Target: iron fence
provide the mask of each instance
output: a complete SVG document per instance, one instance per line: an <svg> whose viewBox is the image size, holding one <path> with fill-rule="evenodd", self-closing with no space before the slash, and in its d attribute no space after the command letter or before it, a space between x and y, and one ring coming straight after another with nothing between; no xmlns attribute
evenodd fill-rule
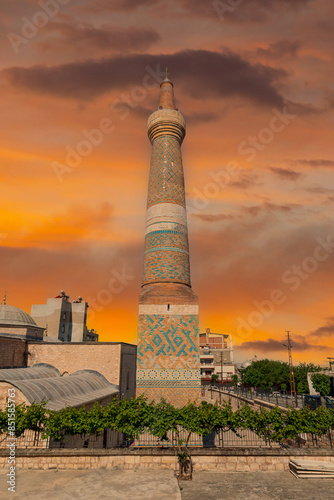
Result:
<svg viewBox="0 0 334 500"><path fill-rule="evenodd" d="M231 387L227 388L223 388L222 392L229 393L229 394L252 400L256 399L268 402L272 404L284 407L303 408L305 405L305 399L304 395L297 395L297 400L289 395L277 394L266 391L259 390L252 388L248 388ZM214 391L221 391L220 388L214 389L208 388L210 389L205 389L206 394L209 390L211 394Z"/></svg>
<svg viewBox="0 0 334 500"><path fill-rule="evenodd" d="M194 447L209 448L213 447L217 448L236 447L253 447L257 448L268 447L280 447L279 443L273 443L267 438L262 438L258 436L252 431L248 429L246 430L240 430L236 433L230 430L225 431L221 430L212 432L208 435L204 437L196 434L191 434L188 443L188 447ZM185 443L188 436L188 432L182 431L178 435L174 432L168 433L168 441L160 441L154 436L149 433L144 433L130 445L132 446L139 447L157 447L170 448L177 447L179 441Z"/></svg>

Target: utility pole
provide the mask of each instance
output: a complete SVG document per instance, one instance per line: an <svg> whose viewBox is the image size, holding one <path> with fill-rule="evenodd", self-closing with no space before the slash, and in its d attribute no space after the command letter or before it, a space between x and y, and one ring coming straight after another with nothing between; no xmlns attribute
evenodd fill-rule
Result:
<svg viewBox="0 0 334 500"><path fill-rule="evenodd" d="M287 337L287 344L288 345L284 344L283 345L288 348L289 360L290 381L291 394L291 398L292 397L296 398L295 399L296 408L298 406L297 399L297 395L295 385L292 357L291 348L292 350L292 344L290 336L290 331L286 331Z"/></svg>
<svg viewBox="0 0 334 500"><path fill-rule="evenodd" d="M327 357L327 358L329 361L329 365L330 371L332 371L334 363L334 358L332 357Z"/></svg>
<svg viewBox="0 0 334 500"><path fill-rule="evenodd" d="M221 349L221 382L222 386L221 384L221 390L223 387L223 353Z"/></svg>

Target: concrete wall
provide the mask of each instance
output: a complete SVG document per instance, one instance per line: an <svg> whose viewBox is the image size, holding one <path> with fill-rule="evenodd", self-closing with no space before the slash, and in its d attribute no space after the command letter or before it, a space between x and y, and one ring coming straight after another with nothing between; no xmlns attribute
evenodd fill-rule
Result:
<svg viewBox="0 0 334 500"><path fill-rule="evenodd" d="M46 304L33 304L31 308L31 315L37 325L44 328L48 325L48 336L59 338L62 308L62 302L66 302L62 299L48 299Z"/></svg>
<svg viewBox="0 0 334 500"><path fill-rule="evenodd" d="M72 312L72 327L71 342L82 342L84 339L86 327L87 303L85 302L76 302L71 304Z"/></svg>
<svg viewBox="0 0 334 500"><path fill-rule="evenodd" d="M48 325L48 336L54 337L66 342L83 342L86 328L86 322L87 304L85 301L79 302L70 302L66 295L65 297L51 298L47 299L47 304L34 304L31 308L31 315L38 325L44 328Z"/></svg>

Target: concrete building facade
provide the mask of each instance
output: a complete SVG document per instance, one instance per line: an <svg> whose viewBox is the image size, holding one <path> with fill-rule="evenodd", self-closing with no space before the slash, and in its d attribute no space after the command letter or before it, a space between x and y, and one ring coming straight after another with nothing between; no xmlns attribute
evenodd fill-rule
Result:
<svg viewBox="0 0 334 500"><path fill-rule="evenodd" d="M88 303L80 297L70 303L69 297L63 290L56 298L48 298L46 304L34 304L31 308L31 315L37 325L47 330L47 335L65 342L81 342L87 340L98 339L96 332L94 336L90 335L86 325Z"/></svg>
<svg viewBox="0 0 334 500"><path fill-rule="evenodd" d="M181 145L185 136L185 121L182 115L176 108L174 97L173 83L166 77L160 87L159 109L150 115L148 122L148 135L152 145L152 153L148 192L144 260L142 286L139 303L138 349L137 360L137 396L144 394L150 399L158 401L162 398L177 406L182 406L189 401L200 401L199 340L198 297L192 292L190 276L189 251Z"/></svg>
<svg viewBox="0 0 334 500"><path fill-rule="evenodd" d="M204 381L210 381L213 374L218 375L218 382L230 382L237 371L236 366L234 363L232 337L230 334L223 334L211 333L209 328L205 333L200 334L200 358L201 380Z"/></svg>

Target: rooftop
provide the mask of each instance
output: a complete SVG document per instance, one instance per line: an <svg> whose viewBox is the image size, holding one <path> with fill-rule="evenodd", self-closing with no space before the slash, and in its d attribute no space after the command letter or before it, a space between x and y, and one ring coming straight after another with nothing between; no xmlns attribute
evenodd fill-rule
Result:
<svg viewBox="0 0 334 500"><path fill-rule="evenodd" d="M36 323L30 315L21 309L17 307L1 303L0 306L0 325L21 326L32 326L37 327Z"/></svg>

